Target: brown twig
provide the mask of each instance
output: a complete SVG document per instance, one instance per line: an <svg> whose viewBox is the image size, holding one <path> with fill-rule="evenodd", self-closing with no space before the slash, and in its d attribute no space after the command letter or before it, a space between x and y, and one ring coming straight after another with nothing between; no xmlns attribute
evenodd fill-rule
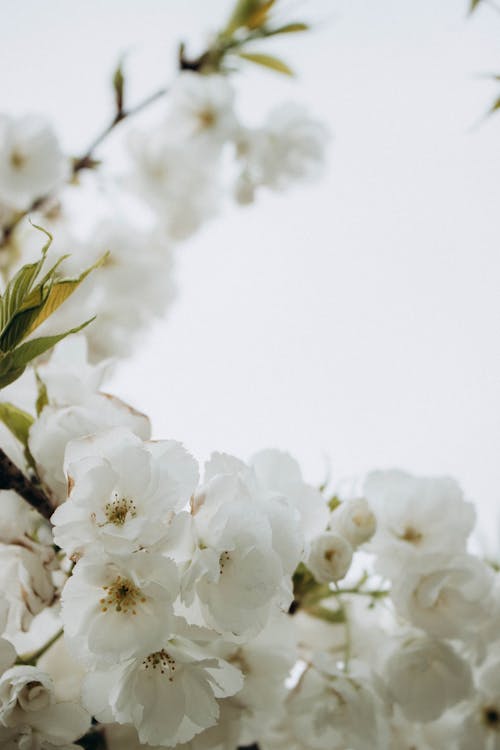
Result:
<svg viewBox="0 0 500 750"><path fill-rule="evenodd" d="M9 489L14 491L22 497L43 516L49 520L54 510L48 497L43 490L26 477L19 468L15 465L0 447L0 489L6 490Z"/></svg>

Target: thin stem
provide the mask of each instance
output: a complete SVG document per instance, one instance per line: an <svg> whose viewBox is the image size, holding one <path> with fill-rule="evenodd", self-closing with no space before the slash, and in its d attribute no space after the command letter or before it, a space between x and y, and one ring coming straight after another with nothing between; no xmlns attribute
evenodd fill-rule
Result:
<svg viewBox="0 0 500 750"><path fill-rule="evenodd" d="M55 643L56 643L63 634L63 629L61 629L45 644L40 648L36 651L31 654L19 656L16 661L16 664L34 666L36 666L38 659L46 653L51 647Z"/></svg>
<svg viewBox="0 0 500 750"><path fill-rule="evenodd" d="M7 490L9 489L14 491L22 497L43 516L48 520L52 515L54 510L49 498L41 488L23 474L21 470L13 463L4 451L0 447L0 489Z"/></svg>
<svg viewBox="0 0 500 750"><path fill-rule="evenodd" d="M339 588L334 590L331 590L328 596L340 596L346 594L354 595L367 596L373 598L383 598L390 595L390 590L379 589L373 590L363 590L356 588L347 588L343 589Z"/></svg>
<svg viewBox="0 0 500 750"><path fill-rule="evenodd" d="M161 88L148 96L143 100L133 107L127 110L120 110L111 121L93 140L83 156L75 159L72 171L74 177L80 170L87 168L92 165L95 151L120 122L139 113L156 101L166 95L168 88Z"/></svg>

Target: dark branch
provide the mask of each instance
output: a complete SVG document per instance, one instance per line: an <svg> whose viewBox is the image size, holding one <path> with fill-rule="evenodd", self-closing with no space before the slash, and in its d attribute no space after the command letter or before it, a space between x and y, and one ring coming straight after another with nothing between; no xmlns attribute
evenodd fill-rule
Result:
<svg viewBox="0 0 500 750"><path fill-rule="evenodd" d="M43 516L49 520L54 510L48 497L41 488L36 485L22 473L20 469L11 461L4 451L0 447L0 489L6 490L9 489L15 491L22 497Z"/></svg>
<svg viewBox="0 0 500 750"><path fill-rule="evenodd" d="M75 743L86 750L105 750L108 748L104 729L96 727L97 728L91 728L91 730L79 740Z"/></svg>

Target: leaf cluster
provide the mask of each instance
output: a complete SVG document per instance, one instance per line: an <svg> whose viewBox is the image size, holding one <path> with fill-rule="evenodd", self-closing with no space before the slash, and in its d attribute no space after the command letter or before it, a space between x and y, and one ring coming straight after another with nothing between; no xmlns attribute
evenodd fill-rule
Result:
<svg viewBox="0 0 500 750"><path fill-rule="evenodd" d="M276 23L273 18L273 11L280 0L236 0L236 4L225 27L216 37L213 45L196 60L190 60L186 58L184 45L181 45L179 55L181 69L193 70L200 73L210 73L219 72L226 67L226 58L231 55L282 74L292 76L293 72L289 65L273 55L256 50L246 48L251 43L280 35L308 31L309 25L303 22Z"/></svg>
<svg viewBox="0 0 500 750"><path fill-rule="evenodd" d="M58 334L36 338L31 337L37 328L49 318L78 287L91 271L103 262L104 257L76 278L59 278L58 267L67 256L63 256L42 275L42 269L53 237L43 228L34 225L36 229L44 233L48 240L42 249L40 259L33 263L24 265L6 286L4 293L0 297L0 388L7 386L21 376L28 364L70 334L82 330L93 318L76 327Z"/></svg>

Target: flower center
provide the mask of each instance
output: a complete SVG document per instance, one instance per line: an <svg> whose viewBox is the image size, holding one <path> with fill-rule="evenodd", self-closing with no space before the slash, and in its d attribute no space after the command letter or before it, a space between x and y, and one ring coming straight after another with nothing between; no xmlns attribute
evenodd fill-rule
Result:
<svg viewBox="0 0 500 750"><path fill-rule="evenodd" d="M224 571L224 569L227 563L231 561L230 554L227 552L223 552L220 557L219 562L219 567L220 575L222 575Z"/></svg>
<svg viewBox="0 0 500 750"><path fill-rule="evenodd" d="M214 126L216 122L216 116L215 112L207 108L207 109L200 110L197 114L200 124L202 129L206 129L210 128Z"/></svg>
<svg viewBox="0 0 500 750"><path fill-rule="evenodd" d="M484 708L482 712L483 716L483 721L490 729L500 730L500 712L495 706L489 706Z"/></svg>
<svg viewBox="0 0 500 750"><path fill-rule="evenodd" d="M418 544L422 540L423 536L419 531L412 527L409 526L405 528L404 533L400 537L401 540L406 541L412 544Z"/></svg>
<svg viewBox="0 0 500 750"><path fill-rule="evenodd" d="M13 169L19 170L23 167L26 161L25 157L21 152L17 150L13 150L10 156L10 163Z"/></svg>
<svg viewBox="0 0 500 750"><path fill-rule="evenodd" d="M137 511L135 504L132 500L125 498L120 498L116 497L113 501L106 503L104 510L107 521L105 522L118 526L123 526L126 521L128 516L132 518L136 517Z"/></svg>
<svg viewBox="0 0 500 750"><path fill-rule="evenodd" d="M101 611L104 612L114 608L116 612L121 612L125 614L130 614L137 615L136 609L137 603L143 603L147 600L142 594L141 590L132 583L129 579L118 576L114 582L108 586L104 586L103 590L107 592L105 597L100 599Z"/></svg>
<svg viewBox="0 0 500 750"><path fill-rule="evenodd" d="M174 677L174 673L176 669L176 663L174 658L170 656L168 652L164 649L160 650L160 651L152 653L143 660L142 664L145 669L154 671L158 670L162 674L167 674L170 682L173 682Z"/></svg>

